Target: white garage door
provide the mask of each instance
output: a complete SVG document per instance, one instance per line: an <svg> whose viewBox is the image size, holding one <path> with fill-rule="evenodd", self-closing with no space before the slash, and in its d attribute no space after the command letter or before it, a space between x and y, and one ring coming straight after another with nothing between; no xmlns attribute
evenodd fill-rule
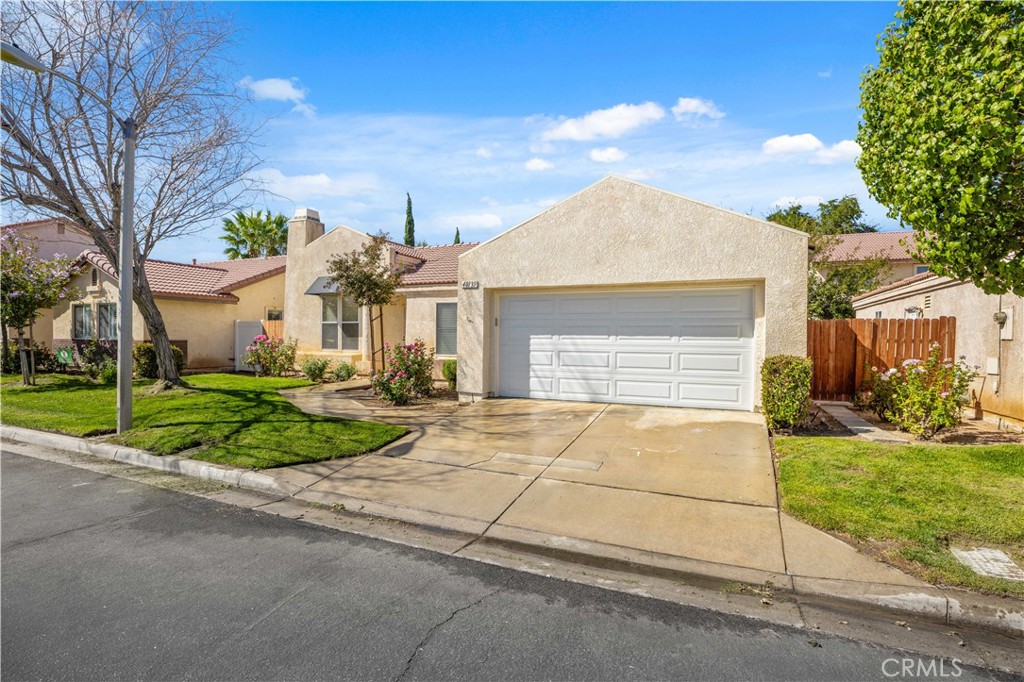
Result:
<svg viewBox="0 0 1024 682"><path fill-rule="evenodd" d="M501 396L745 410L753 410L753 291L750 287L714 289L681 289L645 292L573 293L502 296L500 309L499 392Z"/></svg>

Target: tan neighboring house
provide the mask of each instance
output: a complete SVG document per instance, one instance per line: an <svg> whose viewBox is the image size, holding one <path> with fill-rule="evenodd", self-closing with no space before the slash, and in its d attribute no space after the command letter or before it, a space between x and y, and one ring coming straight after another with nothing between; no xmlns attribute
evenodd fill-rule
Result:
<svg viewBox="0 0 1024 682"><path fill-rule="evenodd" d="M47 260L57 255L75 257L84 250L95 248L95 244L92 238L75 225L65 220L51 218L4 225L3 230L14 230L31 239L37 247L37 258ZM40 312L40 316L33 324L29 333L34 341L51 347L53 340L53 322L52 311L48 309ZM10 338L16 338L16 330L10 330Z"/></svg>
<svg viewBox="0 0 1024 682"><path fill-rule="evenodd" d="M879 281L880 286L928 271L928 267L917 260L911 255L915 245L914 231L901 231L854 233L837 235L838 241L829 255L831 262L848 262L878 258L883 258L889 263L889 270Z"/></svg>
<svg viewBox="0 0 1024 682"><path fill-rule="evenodd" d="M297 339L299 357L324 357L353 364L362 372L370 369L370 312L360 308L331 282L328 266L332 258L360 249L371 240L368 235L343 225L327 231L316 210L301 208L289 223L288 266L285 279L285 337ZM391 242L386 256L394 269L404 272L393 304L383 310L384 342L393 344L420 339L436 350L438 372L442 361L456 358L456 311L459 255L474 247L473 243L415 248ZM375 344L380 347L380 321L374 321Z"/></svg>
<svg viewBox="0 0 1024 682"><path fill-rule="evenodd" d="M1024 426L1024 298L1011 294L991 296L972 284L924 272L884 286L855 298L853 303L857 318L929 318L948 316L956 318L956 355L965 357L968 363L979 367L979 376L972 386L972 402L982 416L1001 425Z"/></svg>
<svg viewBox="0 0 1024 682"><path fill-rule="evenodd" d="M190 369L234 369L238 345L235 333L235 321L279 320L283 318L286 256L186 264L151 259L145 263L145 271L172 343L181 347L186 357L186 367ZM82 294L81 300L56 306L53 310L53 347L80 346L94 340L104 344L116 344L117 302L118 298L116 270L102 254L92 250L81 253L80 260L84 270L72 281ZM149 340L148 331L137 307L133 305L133 326L135 338L140 342Z"/></svg>
<svg viewBox="0 0 1024 682"><path fill-rule="evenodd" d="M397 302L384 312L385 338L392 343L422 338L443 357L459 359L458 391L465 402L495 396L752 410L759 404L759 367L766 356L778 354L806 355L806 308L807 234L620 178L606 178L484 244L418 248L393 244L388 255L394 267L406 270ZM332 256L360 248L370 237L343 225L326 233L316 211L301 208L290 222L284 332L298 339L300 353L345 359L367 367L368 317L330 284L326 266Z"/></svg>

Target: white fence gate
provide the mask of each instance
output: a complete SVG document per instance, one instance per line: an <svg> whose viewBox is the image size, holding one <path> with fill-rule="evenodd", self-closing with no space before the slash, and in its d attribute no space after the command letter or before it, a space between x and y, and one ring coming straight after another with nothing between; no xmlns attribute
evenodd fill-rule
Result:
<svg viewBox="0 0 1024 682"><path fill-rule="evenodd" d="M263 333L263 325L261 321L248 321L236 320L234 323L234 359L236 371L254 371L253 367L245 363L246 347L252 344L254 338Z"/></svg>

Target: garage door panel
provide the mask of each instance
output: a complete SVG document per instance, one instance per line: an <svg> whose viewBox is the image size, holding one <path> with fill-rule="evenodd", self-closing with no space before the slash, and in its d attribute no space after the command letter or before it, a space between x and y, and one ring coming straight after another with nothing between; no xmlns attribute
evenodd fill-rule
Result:
<svg viewBox="0 0 1024 682"><path fill-rule="evenodd" d="M638 370L642 371L649 370L671 371L672 367L673 354L669 352L618 352L616 354L615 369L620 370Z"/></svg>
<svg viewBox="0 0 1024 682"><path fill-rule="evenodd" d="M606 351L589 352L571 351L562 351L557 354L558 367L571 369L576 368L611 368L611 353Z"/></svg>
<svg viewBox="0 0 1024 682"><path fill-rule="evenodd" d="M503 297L500 308L499 394L508 396L590 401L752 410L754 380L752 294L750 287L718 290L683 289L655 292L626 292L595 294L552 294Z"/></svg>
<svg viewBox="0 0 1024 682"><path fill-rule="evenodd" d="M673 381L648 381L626 380L616 380L615 385L615 397L620 400L647 400L668 401L673 400Z"/></svg>

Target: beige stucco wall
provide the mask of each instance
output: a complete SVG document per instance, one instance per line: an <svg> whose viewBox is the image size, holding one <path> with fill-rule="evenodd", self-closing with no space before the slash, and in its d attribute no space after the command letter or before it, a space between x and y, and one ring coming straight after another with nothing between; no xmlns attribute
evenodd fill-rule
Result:
<svg viewBox="0 0 1024 682"><path fill-rule="evenodd" d="M806 355L806 285L808 258L806 234L705 204L620 178L607 178L496 238L460 256L459 282L478 281L479 289L458 289L459 317L459 390L465 400L494 395L497 390L497 336L494 325L500 293L543 288L553 290L576 287L605 290L620 287L747 284L755 286L755 356L758 367L765 356L780 354ZM754 386L759 404L760 385Z"/></svg>
<svg viewBox="0 0 1024 682"><path fill-rule="evenodd" d="M405 337L408 343L418 339L423 340L428 347L436 348L436 307L438 303L458 303L457 291L456 287L422 287L417 289L409 288L403 290L406 302L406 320ZM435 360L434 375L438 379L442 378L441 367L445 360L457 358L453 355L437 355Z"/></svg>
<svg viewBox="0 0 1024 682"><path fill-rule="evenodd" d="M855 302L856 317L861 318L875 318L880 311L882 318L906 318L906 308L915 306L921 308L925 318L948 316L956 318L956 356L965 356L968 364L980 366L980 375L971 388L982 412L978 415L969 412L968 416L986 416L997 422L1002 418L1018 425L1024 425L1024 298L1010 294L1001 296L986 294L976 286L942 277L935 277L889 292L873 295ZM1000 330L992 315L1001 310L1009 311L1013 320L1005 325L1011 339L1000 340ZM998 362L999 374L988 374L990 358ZM930 306L926 308L926 297L930 297Z"/></svg>
<svg viewBox="0 0 1024 682"><path fill-rule="evenodd" d="M191 299L184 300L161 298L155 298L171 340L185 340L188 344L188 369L234 368L234 321L239 320L262 320L268 308L281 308L284 304L284 291L285 275L281 273L231 292L239 299L238 303L209 302ZM84 297L75 303L117 303L118 297L117 282L101 271L98 287L90 286L91 269L87 269L72 281ZM53 339L71 339L72 323L71 304L65 303L54 308ZM148 330L137 306L133 304L133 333L136 339L149 340ZM94 327L97 318L93 310Z"/></svg>
<svg viewBox="0 0 1024 682"><path fill-rule="evenodd" d="M360 351L325 350L321 348L321 297L304 293L318 277L329 275L328 263L333 258L362 248L371 239L366 235L345 226L339 226L326 233L317 213L309 209L299 209L289 225L288 262L285 284L285 337L297 339L297 357L325 357L355 364L360 371L368 371L370 342L369 313L365 308L360 310ZM386 343L401 343L405 337L405 299L397 296L395 303L384 308L384 335ZM374 332L378 336L379 326L375 325Z"/></svg>
<svg viewBox="0 0 1024 682"><path fill-rule="evenodd" d="M887 284L911 277L915 275L918 263L912 262L895 262L890 264L890 269L886 276L879 281L878 286L883 286Z"/></svg>

